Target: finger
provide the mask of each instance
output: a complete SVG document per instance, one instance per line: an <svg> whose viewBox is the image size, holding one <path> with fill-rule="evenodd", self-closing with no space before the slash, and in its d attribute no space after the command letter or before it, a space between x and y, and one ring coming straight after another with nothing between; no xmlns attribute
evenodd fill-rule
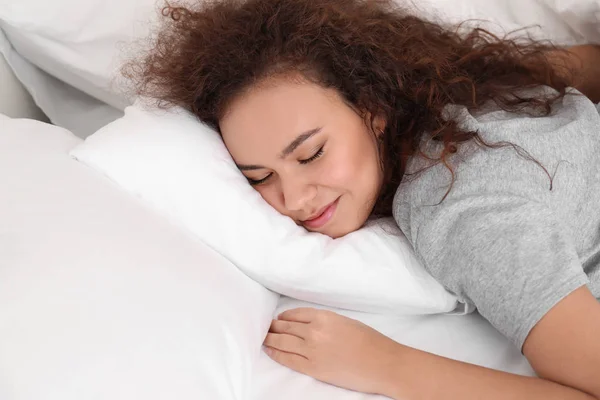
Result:
<svg viewBox="0 0 600 400"><path fill-rule="evenodd" d="M309 363L307 359L301 356L295 354L283 352L273 348L267 347L265 350L266 354L272 359L282 365L296 371L306 375L308 374Z"/></svg>
<svg viewBox="0 0 600 400"><path fill-rule="evenodd" d="M273 333L286 334L292 335L304 339L307 337L308 329L308 325L305 323L291 321L281 320L273 320L270 327L269 332Z"/></svg>
<svg viewBox="0 0 600 400"><path fill-rule="evenodd" d="M310 323L314 319L315 315L320 311L313 308L297 308L295 309L291 309L279 314L278 319L283 320L306 323Z"/></svg>
<svg viewBox="0 0 600 400"><path fill-rule="evenodd" d="M284 352L296 354L303 357L306 357L306 346L303 339L301 339L296 336L284 334L268 333L263 343L265 346L273 348Z"/></svg>

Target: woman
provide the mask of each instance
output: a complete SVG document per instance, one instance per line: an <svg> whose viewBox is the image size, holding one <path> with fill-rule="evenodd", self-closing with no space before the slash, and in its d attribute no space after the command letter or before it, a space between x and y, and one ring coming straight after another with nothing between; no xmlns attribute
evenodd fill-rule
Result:
<svg viewBox="0 0 600 400"><path fill-rule="evenodd" d="M522 39L499 39L481 29L456 31L413 17L385 1L331 0L226 0L201 4L194 9L167 7L164 14L170 18L147 56L128 70L142 93L187 108L219 132L237 165L268 203L309 230L338 238L361 227L368 218L393 215L427 269L468 307L475 308L521 349L540 378L523 377L451 360L400 345L360 323L329 312L307 309L289 310L274 321L264 343L270 356L282 364L331 384L399 399L600 399L600 267L600 118L593 102L568 87L575 86L597 101L600 92L585 65L598 65L598 49L585 45L569 52Z"/></svg>

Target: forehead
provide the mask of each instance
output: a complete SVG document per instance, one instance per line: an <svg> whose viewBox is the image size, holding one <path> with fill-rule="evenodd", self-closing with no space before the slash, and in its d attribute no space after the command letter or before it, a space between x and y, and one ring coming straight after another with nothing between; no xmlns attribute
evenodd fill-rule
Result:
<svg viewBox="0 0 600 400"><path fill-rule="evenodd" d="M227 112L220 122L220 127L225 143L232 153L238 153L245 149L254 148L256 144L281 147L286 145L298 135L309 130L321 127L336 116L345 105L335 91L307 82L279 81L258 86L241 96L232 103Z"/></svg>

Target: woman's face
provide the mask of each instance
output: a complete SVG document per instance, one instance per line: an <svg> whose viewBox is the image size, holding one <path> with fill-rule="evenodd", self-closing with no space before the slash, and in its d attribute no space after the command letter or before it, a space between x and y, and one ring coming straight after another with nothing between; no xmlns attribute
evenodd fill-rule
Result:
<svg viewBox="0 0 600 400"><path fill-rule="evenodd" d="M337 92L311 83L279 80L255 88L234 101L220 122L220 127L224 142L237 165L253 186L271 206L307 229L337 238L359 229L366 221L372 210L381 186L383 174L380 167L377 138L361 117L341 99ZM381 121L375 120L375 130L380 131L384 129Z"/></svg>

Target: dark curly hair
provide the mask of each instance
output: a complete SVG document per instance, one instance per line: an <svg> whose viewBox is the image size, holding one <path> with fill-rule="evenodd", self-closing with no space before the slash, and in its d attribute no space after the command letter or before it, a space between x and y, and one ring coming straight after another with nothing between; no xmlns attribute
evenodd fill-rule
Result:
<svg viewBox="0 0 600 400"><path fill-rule="evenodd" d="M219 130L219 121L234 98L264 79L296 73L321 86L337 90L348 104L363 115L383 116L388 124L383 138L381 160L384 173L384 183L371 216L391 216L394 194L404 175L408 159L417 155L426 156L418 149L421 137L427 132L445 146L435 161L443 163L453 172L447 158L457 151L458 144L471 140L492 148L511 144L487 144L474 132L463 132L454 120L444 118L443 110L447 104L459 104L475 111L491 100L504 110L542 115L550 114L552 103L565 95L570 79L565 63L556 62L561 51L549 44L533 41L526 37L497 37L482 28L448 27L413 16L389 0L204 0L192 5L166 5L162 11L165 18L159 31L152 37L149 52L125 66L124 73L134 83L137 94L158 99L161 106L177 105L186 108L214 129ZM547 85L557 90L556 95L541 98L523 95L524 89Z"/></svg>

